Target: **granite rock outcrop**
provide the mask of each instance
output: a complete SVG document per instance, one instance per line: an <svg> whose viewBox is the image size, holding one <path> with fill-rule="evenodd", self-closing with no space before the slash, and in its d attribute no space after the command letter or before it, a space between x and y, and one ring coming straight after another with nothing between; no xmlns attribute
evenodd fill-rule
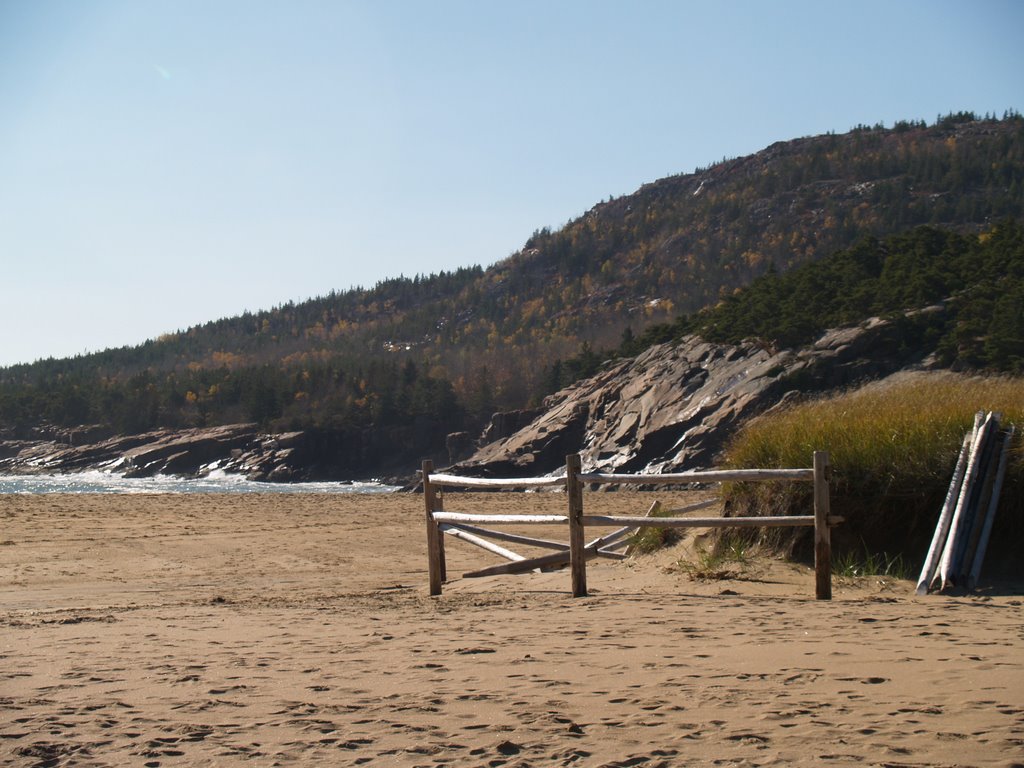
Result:
<svg viewBox="0 0 1024 768"><path fill-rule="evenodd" d="M114 472L132 478L149 477L157 475L204 476L216 471L239 474L256 481L281 482L327 479L337 479L329 467L325 467L317 436L306 432L294 432L272 435L262 434L254 424L238 424L213 427L178 430L159 430L137 435L108 437L91 442L83 442L80 430L75 441L55 432L42 439L17 440L13 439L0 440L0 473L19 474L68 473L96 469Z"/></svg>
<svg viewBox="0 0 1024 768"><path fill-rule="evenodd" d="M635 358L610 365L599 374L548 397L542 413L512 435L482 446L472 457L451 467L450 472L487 477L519 477L561 473L567 453L580 452L585 471L666 473L712 466L728 439L744 422L786 401L890 375L898 369L922 364L921 346L905 343L906 318L872 319L858 325L831 330L804 350L777 350L757 342L728 345L710 343L692 336L675 343L653 346ZM941 306L923 311L942 312Z"/></svg>

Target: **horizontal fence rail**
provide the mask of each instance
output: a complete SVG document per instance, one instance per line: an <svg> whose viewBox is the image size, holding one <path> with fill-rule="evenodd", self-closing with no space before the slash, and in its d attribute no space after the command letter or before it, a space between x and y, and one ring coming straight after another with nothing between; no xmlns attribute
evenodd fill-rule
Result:
<svg viewBox="0 0 1024 768"><path fill-rule="evenodd" d="M813 468L779 469L712 470L667 474L624 474L582 473L579 454L567 455L566 476L535 478L473 478L433 473L432 461L423 462L423 483L426 511L428 565L431 595L440 595L446 575L443 535L451 536L505 558L509 562L469 573L465 577L518 573L570 566L573 596L587 595L585 562L597 556L622 559L626 555L618 551L633 533L643 527L671 528L784 527L814 526L815 551L815 592L818 599L831 599L831 560L830 527L843 521L829 514L829 453L820 451L814 453ZM770 481L813 482L814 515L759 517L651 517L660 505L656 502L646 516L588 515L583 514L583 486L588 484L671 485L717 482L765 482ZM568 515L478 514L444 511L437 487L520 490L564 486L568 499ZM563 543L478 527L486 524L547 525L569 525L569 543ZM530 559L485 539L489 538L559 551ZM585 543L584 527L616 527L614 532ZM717 502L712 499L667 511L671 514L694 512Z"/></svg>
<svg viewBox="0 0 1024 768"><path fill-rule="evenodd" d="M512 524L516 523L531 524L566 524L569 520L568 515L520 515L510 514L506 515L496 514L473 514L439 511L434 513L434 520L441 522L490 523L499 523Z"/></svg>
<svg viewBox="0 0 1024 768"><path fill-rule="evenodd" d="M442 474L437 474L430 477L430 482L437 486L500 489L529 489L565 486L566 477L508 478L476 478Z"/></svg>
<svg viewBox="0 0 1024 768"><path fill-rule="evenodd" d="M813 469L748 469L744 470L711 470L669 474L630 474L580 473L579 480L584 483L603 484L661 485L720 482L748 482L785 480L794 481L813 481L814 477Z"/></svg>
<svg viewBox="0 0 1024 768"><path fill-rule="evenodd" d="M639 527L685 528L703 527L708 528L743 527L789 527L814 526L815 516L734 517L694 518L650 518L639 516L618 516L584 515L581 520L585 526L612 526L629 525Z"/></svg>

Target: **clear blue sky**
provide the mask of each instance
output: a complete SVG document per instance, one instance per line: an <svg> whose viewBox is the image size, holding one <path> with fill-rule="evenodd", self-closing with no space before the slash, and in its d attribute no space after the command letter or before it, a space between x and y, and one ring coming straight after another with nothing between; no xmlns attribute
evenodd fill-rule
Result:
<svg viewBox="0 0 1024 768"><path fill-rule="evenodd" d="M1024 109L1024 2L891 0L850 2L518 0L329 0L0 0L0 365L136 343L203 322L398 276L495 262L516 251L536 228L560 226L608 196L629 193L647 181L759 150L775 141L901 119L933 119L949 111Z"/></svg>

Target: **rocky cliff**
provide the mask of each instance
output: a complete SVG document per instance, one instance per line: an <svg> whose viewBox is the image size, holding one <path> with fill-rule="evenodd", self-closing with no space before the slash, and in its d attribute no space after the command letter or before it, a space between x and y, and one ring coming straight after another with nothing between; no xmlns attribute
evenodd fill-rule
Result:
<svg viewBox="0 0 1024 768"><path fill-rule="evenodd" d="M294 432L272 435L260 433L252 423L208 428L179 430L159 430L138 435L106 437L88 440L88 430L44 434L32 440L0 439L0 473L19 474L65 473L96 469L110 470L133 478L159 475L202 476L214 470L240 474L251 480L273 482L349 479L330 463L335 452L324 436L315 432Z"/></svg>
<svg viewBox="0 0 1024 768"><path fill-rule="evenodd" d="M829 331L811 346L800 350L774 350L759 344L719 345L691 336L678 343L653 346L636 358L615 365L548 398L542 414L507 438L488 443L468 459L453 466L450 471L470 475L504 477L545 475L562 471L567 453L581 452L585 471L664 473L712 466L730 436L746 421L790 399L870 380L922 362L921 346L907 343L906 335L913 324L914 314L895 319L872 319L860 325ZM941 307L932 307L917 316L944 312Z"/></svg>

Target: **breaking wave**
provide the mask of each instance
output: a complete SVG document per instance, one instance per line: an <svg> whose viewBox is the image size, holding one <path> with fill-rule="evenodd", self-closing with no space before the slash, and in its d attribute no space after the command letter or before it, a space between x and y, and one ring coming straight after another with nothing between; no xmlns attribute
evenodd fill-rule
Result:
<svg viewBox="0 0 1024 768"><path fill-rule="evenodd" d="M116 473L93 470L79 473L40 475L0 475L0 494L41 494L52 493L75 494L174 494L207 493L381 493L395 491L397 487L375 482L332 482L268 483L252 481L238 475L229 474L216 470L202 478L186 478L160 475L148 478L127 478Z"/></svg>

